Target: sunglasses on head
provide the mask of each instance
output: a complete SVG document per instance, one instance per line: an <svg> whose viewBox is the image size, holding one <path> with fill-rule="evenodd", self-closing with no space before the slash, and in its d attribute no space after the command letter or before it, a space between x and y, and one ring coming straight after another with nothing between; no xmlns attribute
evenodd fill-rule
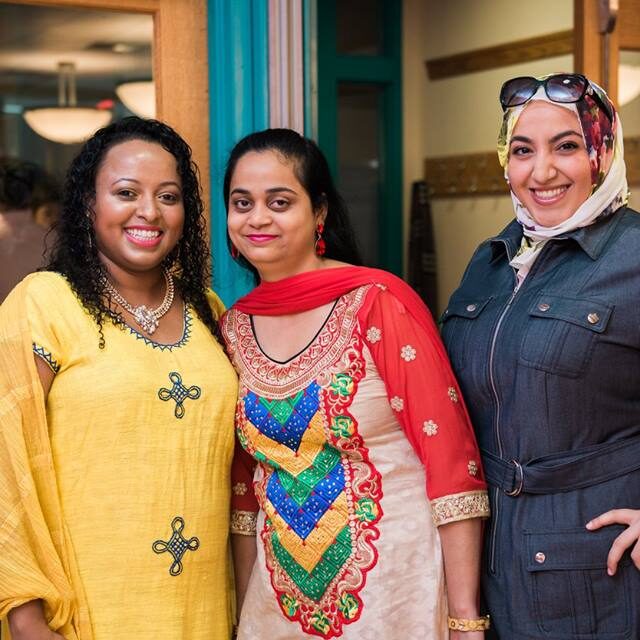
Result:
<svg viewBox="0 0 640 640"><path fill-rule="evenodd" d="M594 89L587 78L580 74L554 74L542 80L532 77L517 77L506 81L502 86L500 93L500 102L504 112L511 107L523 105L531 99L542 85L549 100L556 103L565 104L577 103L587 95L594 99L603 110L611 122L613 122L613 115L610 108Z"/></svg>

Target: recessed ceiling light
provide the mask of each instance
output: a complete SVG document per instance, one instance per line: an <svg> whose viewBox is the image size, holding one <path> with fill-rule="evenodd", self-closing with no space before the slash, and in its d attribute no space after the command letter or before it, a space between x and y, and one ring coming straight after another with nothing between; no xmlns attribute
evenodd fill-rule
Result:
<svg viewBox="0 0 640 640"><path fill-rule="evenodd" d="M123 54L131 53L135 51L136 47L132 45L124 43L116 43L112 46L112 50L114 53Z"/></svg>

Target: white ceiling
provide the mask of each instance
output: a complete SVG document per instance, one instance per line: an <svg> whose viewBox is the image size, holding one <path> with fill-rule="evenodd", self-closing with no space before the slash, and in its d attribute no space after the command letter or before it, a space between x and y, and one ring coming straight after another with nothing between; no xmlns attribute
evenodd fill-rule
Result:
<svg viewBox="0 0 640 640"><path fill-rule="evenodd" d="M114 75L149 79L151 75L151 47L153 35L153 19L150 15L95 10L40 7L0 2L0 75L34 73L55 75L58 62L75 62L78 76ZM111 47L116 44L129 45L132 51L125 53L115 53Z"/></svg>

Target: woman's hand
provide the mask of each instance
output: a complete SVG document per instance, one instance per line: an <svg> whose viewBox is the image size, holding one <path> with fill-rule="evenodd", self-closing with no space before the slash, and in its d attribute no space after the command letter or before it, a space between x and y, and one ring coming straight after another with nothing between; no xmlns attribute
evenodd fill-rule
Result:
<svg viewBox="0 0 640 640"><path fill-rule="evenodd" d="M13 640L65 640L63 636L51 630L47 624L44 614L41 600L35 600L26 603L11 610L8 616L9 627L11 634Z"/></svg>
<svg viewBox="0 0 640 640"><path fill-rule="evenodd" d="M18 635L12 634L12 640L65 640L63 636L51 630L48 627L40 631L35 631L27 635L22 633Z"/></svg>
<svg viewBox="0 0 640 640"><path fill-rule="evenodd" d="M604 513L587 523L586 527L590 530L596 530L602 527L614 524L620 524L627 525L628 528L616 538L611 547L607 560L607 571L610 576L615 575L620 560L625 551L633 545L633 549L631 552L631 558L635 565L640 571L640 510L626 509L615 509Z"/></svg>
<svg viewBox="0 0 640 640"><path fill-rule="evenodd" d="M485 636L484 631L463 632L461 631L449 631L449 640L484 640Z"/></svg>

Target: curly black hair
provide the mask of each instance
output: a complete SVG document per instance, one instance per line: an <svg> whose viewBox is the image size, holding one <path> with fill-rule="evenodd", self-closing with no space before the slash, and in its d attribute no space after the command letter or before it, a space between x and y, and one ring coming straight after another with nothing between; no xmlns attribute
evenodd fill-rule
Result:
<svg viewBox="0 0 640 640"><path fill-rule="evenodd" d="M49 262L43 269L57 272L65 277L83 305L97 323L100 336L100 348L104 348L103 324L106 319L120 325L124 322L122 316L114 310L114 305L103 285L105 269L99 257L93 224L96 175L109 149L118 144L132 140L140 140L158 144L175 157L181 182L185 218L182 236L174 249L165 259L163 265L174 274L176 287L186 304L190 305L217 339L221 338L218 326L206 297L211 275L210 257L205 237L205 222L198 178L198 169L193 161L189 145L168 125L158 121L133 116L119 120L97 131L83 146L69 167L64 184L61 216L56 226L57 236Z"/></svg>
<svg viewBox="0 0 640 640"><path fill-rule="evenodd" d="M292 162L295 175L308 194L314 211L326 205L327 209L323 235L326 245L325 257L358 266L363 264L353 228L349 218L347 206L335 187L327 160L316 143L293 130L284 128L272 128L250 134L239 141L231 151L227 163L223 186L223 194L225 206L228 212L231 181L238 161L247 153L273 151ZM260 282L258 272L241 254L236 261L252 273L256 282ZM231 241L227 233L228 247L231 251Z"/></svg>

